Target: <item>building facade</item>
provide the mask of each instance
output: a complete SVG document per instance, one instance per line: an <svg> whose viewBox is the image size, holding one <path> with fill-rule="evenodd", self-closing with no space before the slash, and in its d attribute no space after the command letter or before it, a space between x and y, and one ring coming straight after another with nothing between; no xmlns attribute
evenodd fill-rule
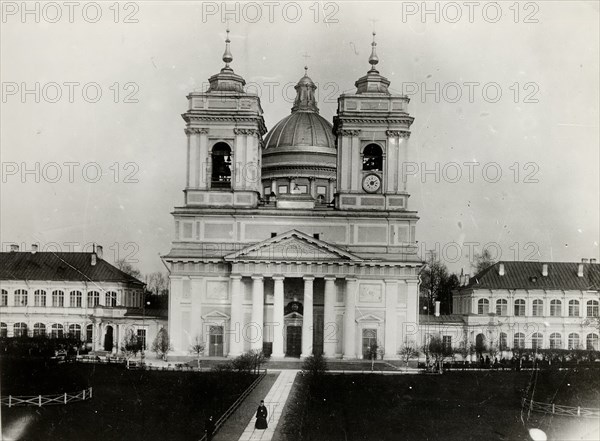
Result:
<svg viewBox="0 0 600 441"><path fill-rule="evenodd" d="M421 321L424 336L439 335L456 347L466 337L469 343L491 345L506 348L551 349L588 349L599 350L600 266L595 259L583 259L582 263L572 262L554 263L532 262L499 262L472 277L464 276L461 287L453 293L453 314L449 316L430 317Z"/></svg>
<svg viewBox="0 0 600 441"><path fill-rule="evenodd" d="M295 87L297 95L291 112L267 133L259 96L244 92L244 79L231 70L232 56L227 38L222 71L210 77L208 91L189 93L186 114L187 156L184 204L174 209L175 237L170 252L162 257L170 272L169 333L176 353L185 354L198 337L205 342L207 356L235 356L252 349L263 350L275 357L303 357L319 351L328 357L361 358L374 344L385 351L385 358L394 358L407 332L417 324L419 274L423 263L418 259L415 232L417 213L408 209L408 191L401 175L401 164L408 159L408 144L413 118L407 113L408 97L389 93L389 81L376 70L378 60L373 41L369 72L355 82L356 92L339 96L337 114L332 124L320 116L315 96L316 86L306 71Z"/></svg>
<svg viewBox="0 0 600 441"><path fill-rule="evenodd" d="M149 346L161 327L167 327L167 318L147 313L144 307L144 283L111 265L103 259L101 245L92 253L64 252L38 252L35 244L30 251L18 251L18 247L13 246L13 251L0 253L0 336L7 337L46 335L52 337L74 336L85 342L87 347L95 351L119 352L127 332L133 332Z"/></svg>

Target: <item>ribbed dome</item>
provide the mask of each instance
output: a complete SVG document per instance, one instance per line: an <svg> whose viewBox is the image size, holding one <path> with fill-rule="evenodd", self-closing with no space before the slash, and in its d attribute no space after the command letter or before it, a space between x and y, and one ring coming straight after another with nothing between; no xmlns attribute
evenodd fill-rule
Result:
<svg viewBox="0 0 600 441"><path fill-rule="evenodd" d="M335 149L332 124L315 112L297 111L278 122L266 136L265 141L265 146L266 150L282 147L308 146L325 147Z"/></svg>

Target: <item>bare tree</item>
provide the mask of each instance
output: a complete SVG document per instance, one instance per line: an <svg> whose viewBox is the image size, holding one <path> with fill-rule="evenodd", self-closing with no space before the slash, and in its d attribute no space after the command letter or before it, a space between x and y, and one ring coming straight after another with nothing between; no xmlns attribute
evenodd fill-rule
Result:
<svg viewBox="0 0 600 441"><path fill-rule="evenodd" d="M142 276L140 270L136 268L129 262L126 259L122 258L123 259L119 259L115 262L115 266L120 270L139 280L141 280Z"/></svg>
<svg viewBox="0 0 600 441"><path fill-rule="evenodd" d="M438 368L439 373L443 373L443 362L446 358L450 356L452 352L452 348L443 342L442 338L438 336L433 336L427 345L428 352L433 359Z"/></svg>
<svg viewBox="0 0 600 441"><path fill-rule="evenodd" d="M406 341L404 345L398 350L398 355L400 355L402 359L405 363L405 369L407 372L408 364L411 359L416 358L421 354L417 346L411 341Z"/></svg>
<svg viewBox="0 0 600 441"><path fill-rule="evenodd" d="M128 369L130 363L130 359L136 356L138 352L142 351L142 342L138 338L136 334L130 328L126 333L122 346L122 351L125 356Z"/></svg>
<svg viewBox="0 0 600 441"><path fill-rule="evenodd" d="M168 278L164 273L156 271L146 276L147 290L155 295L163 295L168 293Z"/></svg>
<svg viewBox="0 0 600 441"><path fill-rule="evenodd" d="M168 352L172 350L172 346L170 342L168 331L164 328L161 328L152 344L152 351L156 353L158 357L166 361Z"/></svg>
<svg viewBox="0 0 600 441"><path fill-rule="evenodd" d="M473 256L473 260L472 264L471 264L476 274L478 274L482 271L490 267L496 263L492 256L490 251L486 248L481 253L477 253Z"/></svg>
<svg viewBox="0 0 600 441"><path fill-rule="evenodd" d="M200 359L202 355L203 355L205 350L205 346L203 338L201 335L196 335L192 344L190 347L190 352L196 355L197 357L197 365L199 369L200 367Z"/></svg>

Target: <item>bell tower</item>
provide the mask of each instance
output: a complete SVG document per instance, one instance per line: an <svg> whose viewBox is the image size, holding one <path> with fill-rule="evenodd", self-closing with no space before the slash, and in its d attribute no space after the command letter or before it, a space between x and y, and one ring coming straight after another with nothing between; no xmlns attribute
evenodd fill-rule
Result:
<svg viewBox="0 0 600 441"><path fill-rule="evenodd" d="M381 75L376 67L379 61L376 51L375 32L373 32L372 52L369 59L371 67L367 74L355 82L356 92L352 94L342 94L338 99L337 114L334 118L334 132L336 136L337 156L337 190L335 198L336 209L351 210L371 210L402 211L407 209L408 197L405 180L402 173L403 162L407 162L409 130L414 118L409 115L407 109L409 101L408 96L392 94L388 89L390 81Z"/></svg>
<svg viewBox="0 0 600 441"><path fill-rule="evenodd" d="M184 190L186 206L245 207L257 207L261 189L261 156L262 138L266 131L260 99L257 95L244 92L245 80L234 72L230 65L233 59L230 49L229 29L227 29L226 47L222 58L225 64L221 71L209 78L209 86L207 92L191 92L187 97L189 104L188 110L182 116L186 123L185 132L187 136L187 161L186 186Z"/></svg>

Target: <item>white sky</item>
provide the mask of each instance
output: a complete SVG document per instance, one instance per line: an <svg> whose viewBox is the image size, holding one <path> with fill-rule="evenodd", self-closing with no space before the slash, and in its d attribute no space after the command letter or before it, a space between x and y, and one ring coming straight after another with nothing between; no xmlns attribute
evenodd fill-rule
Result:
<svg viewBox="0 0 600 441"><path fill-rule="evenodd" d="M399 92L414 84L420 90L412 96L409 111L416 118L411 135L412 160L431 169L440 164L439 183L433 173L409 179L410 207L420 213L417 234L421 246L431 250L437 242L451 270L468 269L468 242L476 242L476 252L489 242L497 243L505 260L532 258L547 261L571 261L599 255L599 10L597 2L543 2L520 4L517 24L512 2L499 2L503 17L491 24L496 12L486 1L475 7L472 24L462 1L462 19L450 24L457 10L439 2L440 16L406 15L422 2L374 3L323 3L315 24L316 2L298 4L302 15L295 24L296 7L277 1L270 21L268 2L257 2L263 15L253 24L257 9L240 3L238 18L230 14L232 67L250 83L258 84L268 129L291 111L292 86L302 75L307 51L310 77L319 85L319 105L323 116L332 121L339 93L354 90L354 81L366 73L374 19L377 37L380 72L391 80L391 88ZM120 5L117 24L111 2L101 4L102 17L94 24L83 19L84 1L76 8L70 24L68 7L58 1L63 17L53 24L57 10L41 5L38 24L34 14L20 16L21 2L4 2L1 27L1 150L2 172L0 233L3 251L11 242L68 247L67 242L103 244L109 261L118 249L121 257L131 256L144 273L164 269L157 256L168 252L174 229L170 211L183 202L186 139L181 115L187 109L186 93L201 89L209 77L221 69L225 35L220 2L205 3L204 14L202 4L191 2L140 2ZM456 169L446 168L446 179L441 172L448 163L480 162L470 183L466 166L462 165L463 178L452 184ZM497 183L487 182L482 175L483 164L498 163L503 175ZM97 83L103 95L95 104L82 97L82 85ZM494 88L484 100L482 87L497 82L503 96L493 104ZM432 91L437 83L447 96L420 95L424 83ZM34 89L39 82L39 104L34 93L21 97L22 88ZM59 163L63 175L54 183L47 181L54 179L56 170L51 163ZM468 82L475 82L473 103L468 101ZM73 102L69 102L67 82L75 82ZM451 82L461 85L462 98L453 103L456 91ZM40 173L22 174L23 165L33 170L38 162ZM55 101L56 89L51 83L61 84L62 97ZM132 90L138 103L122 102ZM75 162L73 182L69 182L69 162ZM87 6L86 17L93 21L96 10ZM463 243L462 258L455 262L457 246ZM324 14L330 14L338 23L323 23ZM104 172L94 183L96 165ZM523 182L531 172L538 183ZM516 184L513 163L521 170ZM115 104L114 83L121 91ZM91 101L96 93L90 86L87 97ZM128 14L138 23L123 23ZM137 182L123 182L132 173ZM524 102L529 94L539 102ZM527 16L538 23L523 23ZM515 82L520 93L515 103ZM87 164L87 179L81 169Z"/></svg>

